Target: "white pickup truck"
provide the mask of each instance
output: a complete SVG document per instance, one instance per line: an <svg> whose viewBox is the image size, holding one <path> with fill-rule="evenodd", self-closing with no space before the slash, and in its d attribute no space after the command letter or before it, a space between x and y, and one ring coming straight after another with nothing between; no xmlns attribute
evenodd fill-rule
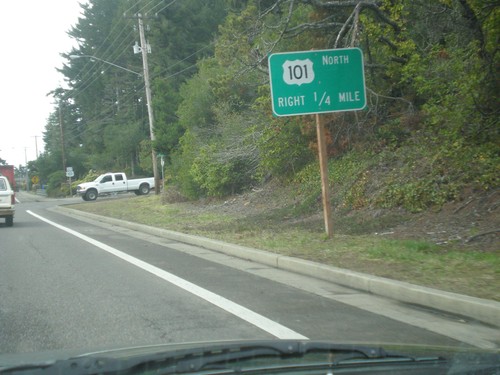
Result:
<svg viewBox="0 0 500 375"><path fill-rule="evenodd" d="M106 195L114 193L133 192L137 195L147 195L154 186L154 177L146 178L128 180L125 173L120 172L118 173L109 173L103 174L98 177L92 182L82 183L77 186L77 194L81 196L86 201L91 201L96 200L99 195Z"/></svg>

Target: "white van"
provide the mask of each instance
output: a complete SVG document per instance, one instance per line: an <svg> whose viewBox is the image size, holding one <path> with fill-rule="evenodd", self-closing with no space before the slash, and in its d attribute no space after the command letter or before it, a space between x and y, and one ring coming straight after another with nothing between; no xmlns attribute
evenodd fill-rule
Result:
<svg viewBox="0 0 500 375"><path fill-rule="evenodd" d="M6 226L13 226L13 221L15 210L15 193L12 189L8 180L7 177L0 175L0 217L6 218L5 219Z"/></svg>

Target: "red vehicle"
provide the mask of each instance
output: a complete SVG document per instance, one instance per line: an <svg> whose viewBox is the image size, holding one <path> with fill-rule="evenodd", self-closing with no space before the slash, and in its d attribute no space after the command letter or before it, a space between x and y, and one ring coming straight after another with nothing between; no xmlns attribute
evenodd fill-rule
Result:
<svg viewBox="0 0 500 375"><path fill-rule="evenodd" d="M10 185L12 189L12 190L17 191L16 189L16 185L14 167L13 165L0 165L0 175L6 176L9 180Z"/></svg>

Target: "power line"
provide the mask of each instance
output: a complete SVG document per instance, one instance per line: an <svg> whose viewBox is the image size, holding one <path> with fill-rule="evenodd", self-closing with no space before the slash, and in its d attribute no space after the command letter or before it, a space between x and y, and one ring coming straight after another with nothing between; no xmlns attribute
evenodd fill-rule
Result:
<svg viewBox="0 0 500 375"><path fill-rule="evenodd" d="M157 11L156 12L156 13L160 13L161 12L175 3L178 0L174 0L172 1L164 7ZM150 11L152 11L151 9Z"/></svg>
<svg viewBox="0 0 500 375"><path fill-rule="evenodd" d="M152 2L153 4L154 0L152 0L134 13L137 13L135 14L143 13L143 11L146 7L147 8ZM157 7L157 6L162 3L161 2L159 3L154 7L153 8ZM144 12L144 13L148 14L151 10L148 12Z"/></svg>

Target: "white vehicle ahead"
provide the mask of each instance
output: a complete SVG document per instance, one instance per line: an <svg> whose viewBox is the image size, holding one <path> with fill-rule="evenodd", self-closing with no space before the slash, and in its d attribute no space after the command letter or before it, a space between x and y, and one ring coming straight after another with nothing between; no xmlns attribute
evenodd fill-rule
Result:
<svg viewBox="0 0 500 375"><path fill-rule="evenodd" d="M103 174L98 177L92 182L82 183L77 186L77 194L82 196L83 200L88 201L96 200L99 195L105 195L114 193L133 192L137 195L147 195L154 186L154 177L128 180L125 173L120 172L118 173L109 173Z"/></svg>
<svg viewBox="0 0 500 375"><path fill-rule="evenodd" d="M6 226L12 226L14 217L15 209L15 192L11 187L8 178L5 176L0 175L0 217L6 218L5 219Z"/></svg>

